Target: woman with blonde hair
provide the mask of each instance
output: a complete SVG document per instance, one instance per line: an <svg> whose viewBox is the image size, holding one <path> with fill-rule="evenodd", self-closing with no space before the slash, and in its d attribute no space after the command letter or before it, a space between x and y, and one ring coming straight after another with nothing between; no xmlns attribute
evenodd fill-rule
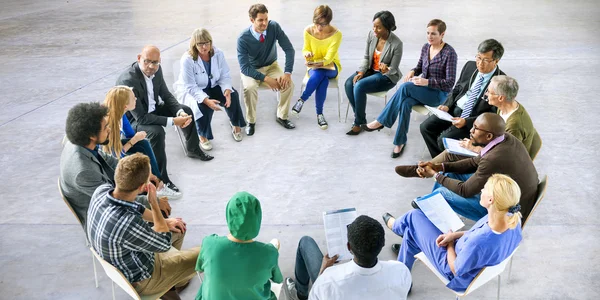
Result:
<svg viewBox="0 0 600 300"><path fill-rule="evenodd" d="M224 107L230 121L233 139L239 143L242 139L241 128L246 126L242 110L240 105L238 92L232 86L230 71L222 51L213 46L213 40L209 32L205 29L195 29L192 34L188 50L180 59L181 70L177 81L174 85L179 102L187 105L193 110L202 149L207 151L212 149L211 141L213 138L211 122L214 111L220 111Z"/></svg>
<svg viewBox="0 0 600 300"><path fill-rule="evenodd" d="M148 156L150 160L152 174L160 180L164 182L169 182L168 177L161 174L153 151L149 141L145 139L146 135L144 131L135 132L128 119L126 113L134 109L136 105L136 98L131 87L121 85L111 88L105 96L104 104L109 110L108 117L109 127L113 130L109 133L108 144L102 147L102 151L111 155L119 159L124 156L135 153L142 153ZM159 185L157 193L160 196L165 196L171 199L176 199L182 197L182 193L172 190L167 185Z"/></svg>
<svg viewBox="0 0 600 300"><path fill-rule="evenodd" d="M333 13L330 7L326 5L320 5L314 10L313 17L313 23L305 28L304 33L304 44L302 52L306 61L308 80L304 91L292 109L292 114L299 114L305 101L315 92L315 102L318 126L322 129L328 129L328 124L323 115L323 108L326 97L329 79L336 78L341 70L341 65L338 50L342 40L342 32L331 24Z"/></svg>
<svg viewBox="0 0 600 300"><path fill-rule="evenodd" d="M481 193L480 205L487 209L488 214L475 223L471 229L467 231L442 233L425 215L421 210L415 209L396 219L388 213L384 214L383 218L388 228L403 238L397 259L411 269L415 260L414 255L423 251L427 257L450 282L446 286L456 291L464 291L482 268L499 264L509 256L519 244L522 238L521 231L521 217L519 201L521 192L517 183L507 175L495 174L488 179Z"/></svg>

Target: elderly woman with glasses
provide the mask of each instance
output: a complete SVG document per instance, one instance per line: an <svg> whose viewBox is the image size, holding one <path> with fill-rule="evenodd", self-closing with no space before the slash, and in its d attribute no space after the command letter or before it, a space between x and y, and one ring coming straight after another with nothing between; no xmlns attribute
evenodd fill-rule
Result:
<svg viewBox="0 0 600 300"><path fill-rule="evenodd" d="M213 138L211 122L214 111L221 111L223 106L229 118L234 140L238 142L242 140L241 127L246 126L239 100L238 92L233 88L229 68L221 50L213 46L213 41L209 32L205 29L196 29L192 34L188 51L180 59L181 71L174 86L180 102L185 104L193 109L202 150L212 150L211 142Z"/></svg>
<svg viewBox="0 0 600 300"><path fill-rule="evenodd" d="M315 102L318 126L324 130L328 128L328 124L323 114L323 107L330 78L336 78L341 70L341 66L338 51L342 38L342 32L330 24L333 16L331 8L326 5L320 5L314 10L313 23L307 27L304 32L304 39L303 54L306 61L308 80L306 87L300 98L292 109L292 114L299 114L305 101L315 92Z"/></svg>

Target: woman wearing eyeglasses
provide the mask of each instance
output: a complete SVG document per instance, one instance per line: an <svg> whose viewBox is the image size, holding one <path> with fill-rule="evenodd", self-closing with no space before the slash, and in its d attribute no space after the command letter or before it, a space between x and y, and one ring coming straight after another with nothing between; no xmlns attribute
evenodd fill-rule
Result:
<svg viewBox="0 0 600 300"><path fill-rule="evenodd" d="M522 239L521 228L521 215L519 202L521 191L517 183L508 176L500 174L494 174L487 181L482 191L479 204L487 210L487 214L476 222L468 231L452 232L443 233L429 220L421 210L417 209L412 210L397 219L386 212L383 216L384 221L389 229L402 238L402 243L399 249L398 260L411 269L415 260L414 255L423 252L428 259L449 281L447 287L457 291L464 291L482 268L499 264L512 254Z"/></svg>
<svg viewBox="0 0 600 300"><path fill-rule="evenodd" d="M457 62L457 55L453 47L443 41L447 25L441 20L435 19L429 22L427 26L427 38L428 42L423 45L418 63L403 79L403 83L388 103L377 119L364 126L363 129L370 132L385 127L391 128L399 116L398 125L393 143L395 146L390 157L395 158L400 157L406 143L411 111L413 105L427 105L436 107L444 102L448 94L452 89L456 78Z"/></svg>
<svg viewBox="0 0 600 300"><path fill-rule="evenodd" d="M214 111L221 111L223 106L229 118L234 140L238 142L242 140L241 128L246 126L239 100L238 92L233 88L229 68L224 57L224 53L219 49L213 46L213 41L209 32L205 29L196 29L192 34L188 50L180 59L181 69L177 81L174 85L180 102L186 104L193 110L202 149L207 151L212 149L211 141L213 138L211 122Z"/></svg>
<svg viewBox="0 0 600 300"><path fill-rule="evenodd" d="M313 19L313 23L307 27L304 32L304 39L303 54L306 61L308 80L304 91L292 109L292 114L299 114L304 104L313 93L315 93L315 102L318 126L324 130L328 128L328 124L323 114L323 107L326 97L329 79L336 78L341 70L341 66L338 52L342 39L342 33L335 27L330 24L333 16L331 8L326 5L320 5L314 10Z"/></svg>

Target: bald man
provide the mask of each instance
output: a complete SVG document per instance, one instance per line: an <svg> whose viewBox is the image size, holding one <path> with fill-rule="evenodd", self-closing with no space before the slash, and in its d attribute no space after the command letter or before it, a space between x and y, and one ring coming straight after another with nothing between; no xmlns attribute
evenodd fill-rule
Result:
<svg viewBox="0 0 600 300"><path fill-rule="evenodd" d="M165 129L174 126L181 127L186 140L187 156L205 161L213 160L213 157L204 153L199 146L199 139L193 116L193 112L188 106L180 104L168 89L162 73L160 51L156 46L148 45L143 48L141 53L137 55L137 61L130 66L117 80L116 85L124 85L132 87L136 98L136 108L126 114L134 130L146 132L157 160L164 182L169 188L179 191L169 178L167 170L167 159L165 149Z"/></svg>
<svg viewBox="0 0 600 300"><path fill-rule="evenodd" d="M516 181L521 189L520 203L524 221L527 218L535 202L537 191L538 175L527 150L521 141L505 131L505 122L500 115L493 113L483 113L476 119L470 131L470 141L472 145L482 147L481 151L479 156L468 158L460 157L454 154L446 153L442 163L424 162L411 166L396 166L396 172L403 177L417 177L426 178L435 177L436 182L432 193L439 192L443 195L454 211L463 216L473 220L477 220L486 215L488 211L479 204L481 190L490 176L496 173L504 174L509 176Z"/></svg>

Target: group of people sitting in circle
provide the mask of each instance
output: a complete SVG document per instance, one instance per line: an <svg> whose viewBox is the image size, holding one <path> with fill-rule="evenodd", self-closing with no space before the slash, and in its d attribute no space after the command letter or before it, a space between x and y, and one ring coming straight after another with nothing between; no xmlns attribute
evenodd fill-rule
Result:
<svg viewBox="0 0 600 300"><path fill-rule="evenodd" d="M227 236L210 235L204 238L200 246L185 250L180 249L187 230L185 220L171 217L170 201L183 195L170 180L166 168L165 129L176 125L183 131L187 156L205 161L214 158L203 151L212 149L211 119L214 111L224 109L228 113L233 139L241 142L245 126L247 135L254 135L256 128L257 89L262 85L280 92L276 121L288 130L296 127L287 119L294 85L292 79L294 49L278 23L268 19L268 10L263 4L254 4L249 11L251 26L243 30L238 39L238 58L241 68L246 120L243 115L238 93L232 86L230 72L222 51L214 46L212 38L206 29L194 30L189 49L181 58L181 71L175 84L176 98L169 90L163 78L159 49L147 45L131 66L118 77L117 85L109 90L102 104L95 102L77 104L69 110L66 122L66 138L61 158L60 190L80 220L92 248L105 260L115 266L142 296L170 289L161 299L176 299L197 272L204 273L204 279L195 299L276 299L270 282L283 283L281 296L293 299L405 299L412 286L411 270L417 253L422 252L449 281L448 288L463 292L483 267L498 264L511 254L521 240L521 222L527 219L535 203L539 176L532 162L541 147L541 140L522 104L516 101L519 86L515 79L505 75L497 65L505 50L497 40L489 39L480 43L475 61L466 62L455 85L457 54L443 39L446 29L444 21L433 19L427 26L427 43L423 46L418 65L404 76L398 67L402 56L402 42L392 31L396 28L393 15L387 11L375 13L361 67L345 81L346 94L356 116L348 135L390 127L400 118L391 156L396 157L404 150L412 106L422 104L436 107L454 116L452 123L431 115L421 125L421 132L432 157L430 161L396 167L395 172L402 177L434 178L432 193L440 193L455 212L477 223L465 232L442 232L430 222L414 200L411 204L414 209L397 218L389 213L382 214L384 225L403 239L401 243L392 245L392 250L398 253L398 261L381 261L377 258L385 244L383 225L371 217L361 215L348 226L348 248L354 257L350 262L335 264L339 257L322 253L314 239L307 236L301 238L297 250L294 279L284 277L278 265L279 242L275 239L269 243L256 242L262 219L261 202L249 192L238 192L228 202L226 208ZM342 38L341 32L331 25L332 9L321 4L315 10L312 24L305 29L303 52L308 70L306 88L292 109L292 113L300 113L305 102L314 93L318 124L322 129L328 127L322 111L329 79L336 78L341 70L338 52ZM403 82L375 122L367 123L365 113L367 94L391 89L399 80ZM460 139L462 146L477 153L475 157L460 156L446 151L442 142L445 137ZM277 62L276 41L286 53L285 70L281 70Z"/></svg>

